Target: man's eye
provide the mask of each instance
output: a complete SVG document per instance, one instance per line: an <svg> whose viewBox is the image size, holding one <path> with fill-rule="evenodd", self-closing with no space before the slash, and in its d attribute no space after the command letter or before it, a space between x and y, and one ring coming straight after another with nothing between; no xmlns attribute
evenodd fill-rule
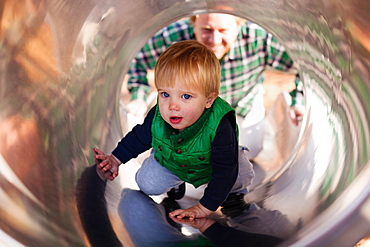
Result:
<svg viewBox="0 0 370 247"><path fill-rule="evenodd" d="M212 29L208 29L204 28L203 30L202 28L202 32L208 34L208 33L212 33Z"/></svg>
<svg viewBox="0 0 370 247"><path fill-rule="evenodd" d="M182 95L183 99L189 99L193 96L187 94L183 94L185 95Z"/></svg>
<svg viewBox="0 0 370 247"><path fill-rule="evenodd" d="M169 95L167 92L162 92L161 95L166 98L170 96Z"/></svg>

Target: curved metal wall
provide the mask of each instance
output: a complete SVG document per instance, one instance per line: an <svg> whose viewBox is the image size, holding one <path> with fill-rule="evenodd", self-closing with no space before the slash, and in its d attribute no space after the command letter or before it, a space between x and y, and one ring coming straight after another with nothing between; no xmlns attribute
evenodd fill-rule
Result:
<svg viewBox="0 0 370 247"><path fill-rule="evenodd" d="M345 1L295 0L274 1L270 0L228 0L116 1L6 0L1 2L0 51L0 217L0 243L19 243L29 246L88 246L76 207L75 192L83 171L93 163L92 147L98 146L104 150L111 150L121 137L118 103L123 76L133 56L151 35L165 25L182 17L208 12L221 12L235 14L255 22L272 32L287 48L298 67L305 86L307 109L297 143L286 156L281 170L267 182L257 187L253 193L263 201L266 207L286 213L293 222L301 222L303 229L286 241L285 245L298 246L351 246L370 232L370 164L369 159L370 65L369 2L360 0ZM284 150L283 141L279 147Z"/></svg>

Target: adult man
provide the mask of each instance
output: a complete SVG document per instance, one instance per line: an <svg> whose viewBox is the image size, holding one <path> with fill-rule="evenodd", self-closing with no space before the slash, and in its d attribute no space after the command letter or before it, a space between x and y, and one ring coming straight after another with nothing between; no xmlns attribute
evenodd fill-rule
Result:
<svg viewBox="0 0 370 247"><path fill-rule="evenodd" d="M250 23L232 15L212 13L196 16L173 23L157 32L140 51L133 61L128 72L129 76L128 87L133 99L128 106L129 110L139 115L147 111L145 99L150 90L146 76L148 70L153 69L158 58L171 44L182 40L195 39L203 43L214 51L221 64L221 79L220 96L231 104L235 109L240 130L239 135L240 144L250 149L249 158L253 159L262 148L263 136L263 120L265 113L263 102L263 96L264 90L262 85L263 79L262 72L268 67L284 71L292 71L293 63L286 52L284 47L270 34L255 24ZM297 94L302 93L302 85L297 75L296 82L296 90L292 92L292 105L291 116L293 123L297 125L302 112L296 103Z"/></svg>

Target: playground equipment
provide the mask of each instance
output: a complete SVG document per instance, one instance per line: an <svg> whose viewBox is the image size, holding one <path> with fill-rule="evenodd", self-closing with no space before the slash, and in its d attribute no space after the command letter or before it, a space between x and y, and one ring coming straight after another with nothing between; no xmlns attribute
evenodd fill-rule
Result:
<svg viewBox="0 0 370 247"><path fill-rule="evenodd" d="M299 133L290 132L291 128L284 118L284 110L276 110L271 118L271 129L276 142L276 165L280 167L254 187L249 198L263 201L263 206L287 214L291 221L301 225L301 229L282 244L286 246L352 246L370 232L370 135L369 131L370 93L370 37L368 25L370 21L370 2L359 0L284 0L214 0L118 1L4 0L1 4L0 41L0 201L0 242L2 246L86 246L88 242L76 206L76 186L85 168L94 164L92 148L97 146L106 151L112 150L122 135L119 106L120 91L124 75L132 58L151 35L164 26L180 18L202 13L215 12L234 14L255 22L270 31L286 47L298 68L305 86L306 112ZM106 198L119 196L110 189ZM112 222L115 233L121 235L119 231Z"/></svg>

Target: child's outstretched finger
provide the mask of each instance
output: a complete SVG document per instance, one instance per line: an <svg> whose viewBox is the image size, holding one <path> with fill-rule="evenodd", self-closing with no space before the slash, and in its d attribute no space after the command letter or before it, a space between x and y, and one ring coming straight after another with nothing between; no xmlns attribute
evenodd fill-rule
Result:
<svg viewBox="0 0 370 247"><path fill-rule="evenodd" d="M103 159L101 155L94 155L94 159L97 164L100 164L103 160Z"/></svg>
<svg viewBox="0 0 370 247"><path fill-rule="evenodd" d="M184 210L182 209L179 209L175 210L169 213L170 216L175 217L179 216Z"/></svg>
<svg viewBox="0 0 370 247"><path fill-rule="evenodd" d="M105 153L97 148L93 148L93 149L95 156L101 155L105 155Z"/></svg>
<svg viewBox="0 0 370 247"><path fill-rule="evenodd" d="M94 156L94 160L96 164L101 165L101 164L104 160L106 155L105 154L105 153L97 148L93 148L94 154L95 154Z"/></svg>
<svg viewBox="0 0 370 247"><path fill-rule="evenodd" d="M103 161L100 165L104 171L107 171L112 169L113 167L109 160L110 159L107 159Z"/></svg>
<svg viewBox="0 0 370 247"><path fill-rule="evenodd" d="M181 209L177 209L179 210L176 210L170 213L170 216L176 217L180 219L187 218L190 220L193 220L195 217L194 213L190 212L192 211Z"/></svg>
<svg viewBox="0 0 370 247"><path fill-rule="evenodd" d="M97 148L93 148L94 153L98 155L105 155L103 151L102 151Z"/></svg>

